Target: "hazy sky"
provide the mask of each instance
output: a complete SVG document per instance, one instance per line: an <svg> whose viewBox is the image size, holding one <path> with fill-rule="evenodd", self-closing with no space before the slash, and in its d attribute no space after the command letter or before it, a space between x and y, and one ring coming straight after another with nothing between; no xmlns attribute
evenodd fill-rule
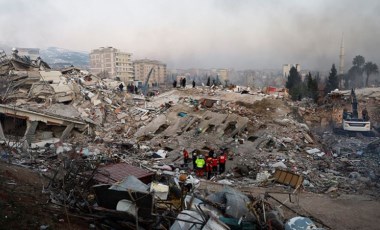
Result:
<svg viewBox="0 0 380 230"><path fill-rule="evenodd" d="M5 43L12 46L45 48L51 46L86 51L103 46L111 46L133 53L133 58L148 58L157 59L167 63L169 68L189 68L193 67L208 68L233 68L237 69L260 68L280 68L285 63L300 63L303 68L315 70L328 70L333 62L338 66L341 37L343 31L345 40L345 64L347 70L354 56L360 54L369 60L380 64L380 0L264 0L259 1L249 0L104 0L0 0L0 43Z"/></svg>

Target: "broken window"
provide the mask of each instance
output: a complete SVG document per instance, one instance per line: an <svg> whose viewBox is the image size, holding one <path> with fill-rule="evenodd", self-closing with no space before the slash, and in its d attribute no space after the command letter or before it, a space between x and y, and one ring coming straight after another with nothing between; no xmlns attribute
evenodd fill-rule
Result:
<svg viewBox="0 0 380 230"><path fill-rule="evenodd" d="M248 141L254 142L254 141L258 139L258 137L256 136L250 136L248 139Z"/></svg>
<svg viewBox="0 0 380 230"><path fill-rule="evenodd" d="M207 129L206 128L206 133L211 133L215 131L215 125L211 124L210 123Z"/></svg>
<svg viewBox="0 0 380 230"><path fill-rule="evenodd" d="M231 121L231 123L230 121L224 131L224 135L228 136L232 134L234 130L236 130L237 121Z"/></svg>
<svg viewBox="0 0 380 230"><path fill-rule="evenodd" d="M155 134L159 134L166 130L169 126L170 125L164 124L162 125L156 130Z"/></svg>
<svg viewBox="0 0 380 230"><path fill-rule="evenodd" d="M209 119L213 118L208 116L203 119L207 120L211 120Z"/></svg>
<svg viewBox="0 0 380 230"><path fill-rule="evenodd" d="M6 116L2 114L0 114L0 117L1 123L3 126L3 130L5 135L17 136L18 137L23 137L25 133L27 125L25 119L21 119L19 118Z"/></svg>

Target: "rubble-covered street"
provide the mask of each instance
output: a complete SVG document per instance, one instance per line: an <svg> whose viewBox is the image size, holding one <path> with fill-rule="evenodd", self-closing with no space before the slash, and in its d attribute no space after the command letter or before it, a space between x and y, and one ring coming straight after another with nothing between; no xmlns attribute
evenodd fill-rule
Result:
<svg viewBox="0 0 380 230"><path fill-rule="evenodd" d="M321 107L307 100L291 103L285 90L274 93L264 93L260 90L202 86L167 89L152 97L129 93L119 88L121 82L99 78L86 71L71 67L60 71L52 70L41 60L35 63L13 54L12 57L1 56L0 63L1 95L0 122L0 227L6 229L73 229L191 229L293 229L306 223L319 229L377 229L379 219L380 163L380 87L357 90L359 109L367 108L373 128L371 135L356 133L348 135L333 132L342 120L343 109L352 107L348 91L333 92ZM207 172L195 171L196 158L219 161L208 177ZM226 157L225 170L221 169L222 156ZM190 158L184 163L185 150Z"/></svg>

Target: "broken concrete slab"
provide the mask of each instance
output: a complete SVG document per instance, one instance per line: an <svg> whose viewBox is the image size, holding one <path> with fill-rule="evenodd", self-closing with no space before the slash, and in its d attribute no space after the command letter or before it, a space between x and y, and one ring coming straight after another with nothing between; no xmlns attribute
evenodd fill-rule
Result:
<svg viewBox="0 0 380 230"><path fill-rule="evenodd" d="M83 122L76 119L71 118L62 116L41 113L21 108L9 106L7 105L0 105L0 113L2 113L8 116L13 116L27 119L30 121L39 121L47 123L57 124L64 125L72 123L77 127L80 128L84 128L86 124Z"/></svg>

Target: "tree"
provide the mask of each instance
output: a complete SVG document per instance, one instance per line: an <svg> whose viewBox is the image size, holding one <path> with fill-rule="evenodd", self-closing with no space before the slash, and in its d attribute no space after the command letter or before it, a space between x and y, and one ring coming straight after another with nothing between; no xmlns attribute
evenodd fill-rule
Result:
<svg viewBox="0 0 380 230"><path fill-rule="evenodd" d="M286 84L286 88L288 89L292 99L293 100L301 99L302 97L302 84L301 77L296 68L294 66L290 69L288 78Z"/></svg>
<svg viewBox="0 0 380 230"><path fill-rule="evenodd" d="M365 72L367 77L366 76L365 86L368 87L369 77L372 74L378 73L378 68L377 64L371 62L367 62L366 64L365 62L364 68L363 66L364 72Z"/></svg>
<svg viewBox="0 0 380 230"><path fill-rule="evenodd" d="M308 91L310 88L311 88L313 80L312 77L311 73L309 72L307 76L306 77L306 82Z"/></svg>
<svg viewBox="0 0 380 230"><path fill-rule="evenodd" d="M210 86L211 82L210 81L210 77L208 77L207 81L206 86Z"/></svg>
<svg viewBox="0 0 380 230"><path fill-rule="evenodd" d="M362 87L362 72L363 74L361 67L354 65L349 70L346 76L347 86L346 88L353 88Z"/></svg>
<svg viewBox="0 0 380 230"><path fill-rule="evenodd" d="M365 61L365 58L363 56L359 55L358 55L356 56L355 56L352 63L353 65L358 67L360 68L364 65Z"/></svg>
<svg viewBox="0 0 380 230"><path fill-rule="evenodd" d="M359 55L358 55L354 57L352 62L353 66L349 69L347 73L343 75L344 84L344 88L347 89L353 88L362 87L363 83L362 77L363 73L363 71L362 67L365 62L365 58L363 56Z"/></svg>
<svg viewBox="0 0 380 230"><path fill-rule="evenodd" d="M310 72L309 73L306 78L307 95L315 101L313 102L317 102L319 94L318 85L318 80L316 76L313 80L313 78Z"/></svg>
<svg viewBox="0 0 380 230"><path fill-rule="evenodd" d="M288 77L286 84L286 88L290 89L289 90L300 84L301 80L301 77L298 72L296 68L294 66L290 69Z"/></svg>
<svg viewBox="0 0 380 230"><path fill-rule="evenodd" d="M329 76L326 82L325 90L325 94L326 94L338 88L339 88L339 80L337 75L337 71L335 65L334 63L331 68Z"/></svg>
<svg viewBox="0 0 380 230"><path fill-rule="evenodd" d="M221 85L221 82L219 78L219 73L216 77L216 79L214 85L218 85L217 86Z"/></svg>

